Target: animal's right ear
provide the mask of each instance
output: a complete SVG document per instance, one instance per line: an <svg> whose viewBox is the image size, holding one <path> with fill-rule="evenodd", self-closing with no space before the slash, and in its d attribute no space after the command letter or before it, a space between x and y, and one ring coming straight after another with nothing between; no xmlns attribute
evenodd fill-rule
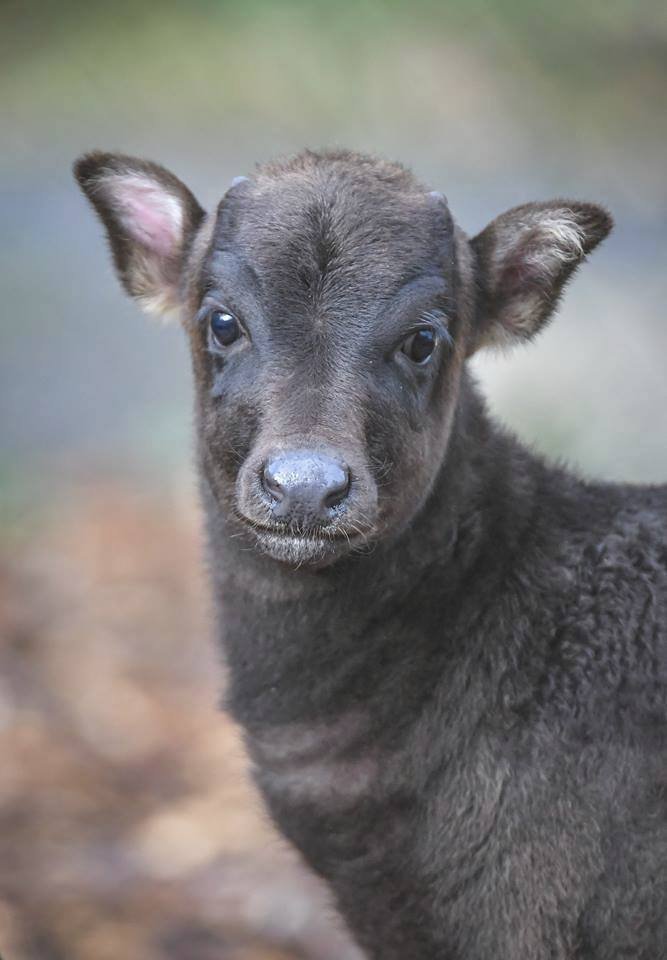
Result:
<svg viewBox="0 0 667 960"><path fill-rule="evenodd" d="M204 217L204 212L186 186L176 177L159 165L119 154L93 152L79 158L74 165L75 177L105 226L118 275L127 292L138 300L147 312L160 315L181 306L184 263L193 237Z"/></svg>

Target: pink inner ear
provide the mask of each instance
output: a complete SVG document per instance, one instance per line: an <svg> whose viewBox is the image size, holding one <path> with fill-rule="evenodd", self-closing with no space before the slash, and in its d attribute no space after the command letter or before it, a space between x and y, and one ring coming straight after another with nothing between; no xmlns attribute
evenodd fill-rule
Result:
<svg viewBox="0 0 667 960"><path fill-rule="evenodd" d="M158 255L171 255L181 243L183 214L179 200L154 181L140 175L128 174L114 178L113 191L118 214L125 229L130 237L145 246Z"/></svg>

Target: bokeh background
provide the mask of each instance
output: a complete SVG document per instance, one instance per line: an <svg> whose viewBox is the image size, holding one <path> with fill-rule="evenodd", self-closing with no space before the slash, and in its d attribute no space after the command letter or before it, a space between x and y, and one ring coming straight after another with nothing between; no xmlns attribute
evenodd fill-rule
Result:
<svg viewBox="0 0 667 960"><path fill-rule="evenodd" d="M616 231L578 275L555 322L536 344L509 355L474 361L495 413L541 450L593 476L640 481L667 480L667 187L667 8L662 0L337 0L217 0L5 2L0 6L0 434L0 952L6 960L264 960L282 958L353 960L317 885L272 833L249 786L237 733L216 710L223 675L211 642L191 453L190 371L179 328L149 323L123 296L112 274L100 228L70 179L71 160L92 147L115 148L161 161L189 184L205 207L215 204L231 179L263 159L309 146L344 145L400 159L447 196L460 224L471 233L514 203L560 195L603 202L615 214Z"/></svg>

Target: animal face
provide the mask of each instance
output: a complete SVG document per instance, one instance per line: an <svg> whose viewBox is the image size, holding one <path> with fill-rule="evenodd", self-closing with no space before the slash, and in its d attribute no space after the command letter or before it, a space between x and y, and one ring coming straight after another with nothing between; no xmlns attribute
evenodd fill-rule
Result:
<svg viewBox="0 0 667 960"><path fill-rule="evenodd" d="M228 190L214 214L206 216L185 186L160 167L117 155L91 154L77 163L76 176L106 224L117 268L128 291L155 313L178 307L191 344L197 396L199 452L203 475L227 522L257 548L279 561L320 566L399 534L422 508L448 453L466 357L481 345L529 337L548 319L563 285L579 260L609 231L609 218L598 206L557 202L516 207L471 242L454 223L443 196L426 191L405 169L355 154L308 154L262 168L251 178L241 178Z"/></svg>
<svg viewBox="0 0 667 960"><path fill-rule="evenodd" d="M260 547L281 560L322 562L393 532L409 521L428 491L446 445L448 413L455 401L461 356L457 356L452 223L444 202L414 188L400 192L365 172L349 179L344 190L328 168L316 169L306 177L300 172L237 185L222 203L206 249L198 265L197 308L189 325L198 388L203 465L210 484L225 509L246 525Z"/></svg>

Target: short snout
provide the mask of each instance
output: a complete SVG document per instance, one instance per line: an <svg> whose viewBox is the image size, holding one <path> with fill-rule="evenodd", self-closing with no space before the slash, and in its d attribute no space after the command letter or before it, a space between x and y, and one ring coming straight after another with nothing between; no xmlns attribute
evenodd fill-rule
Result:
<svg viewBox="0 0 667 960"><path fill-rule="evenodd" d="M366 464L363 450L353 437L346 438L346 447L330 441L300 437L290 440L271 436L264 444L260 441L242 466L237 477L235 515L261 551L274 559L299 567L305 564L321 568L351 552L361 550L372 542L378 515L378 487Z"/></svg>
<svg viewBox="0 0 667 960"><path fill-rule="evenodd" d="M288 451L269 457L262 467L261 476L262 486L274 517L279 520L298 525L309 526L326 524L342 511L350 490L350 470L346 463L318 451L305 448Z"/></svg>

